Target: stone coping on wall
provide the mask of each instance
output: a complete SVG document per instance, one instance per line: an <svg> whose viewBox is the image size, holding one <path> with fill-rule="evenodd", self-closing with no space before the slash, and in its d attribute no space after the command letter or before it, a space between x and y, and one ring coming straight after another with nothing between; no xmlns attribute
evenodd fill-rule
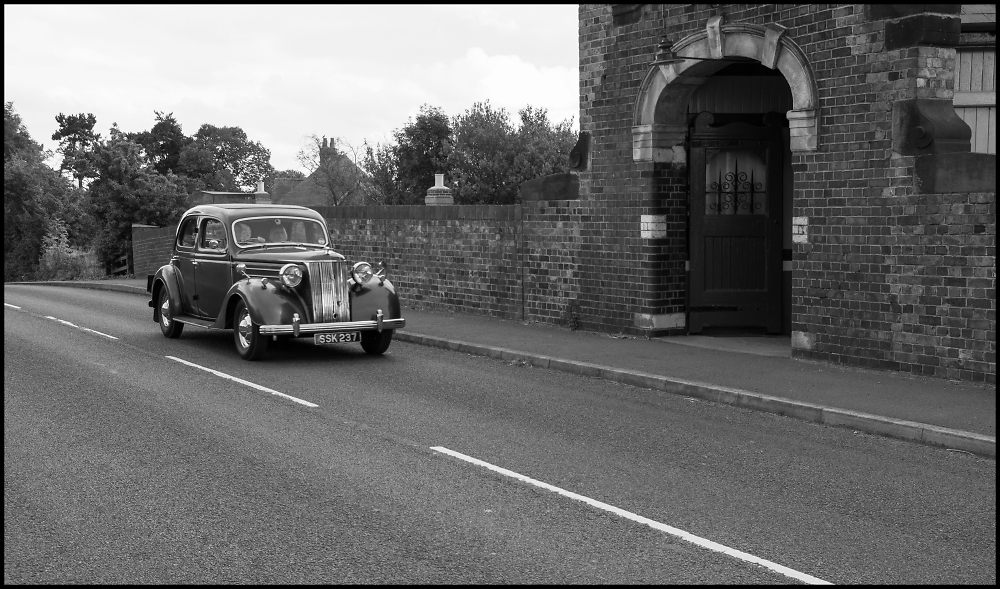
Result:
<svg viewBox="0 0 1000 589"><path fill-rule="evenodd" d="M485 219L500 221L515 221L521 218L521 204L513 205L451 205L447 206L401 205L375 206L357 205L331 207L325 206L311 207L326 218L387 219L434 220L462 220Z"/></svg>

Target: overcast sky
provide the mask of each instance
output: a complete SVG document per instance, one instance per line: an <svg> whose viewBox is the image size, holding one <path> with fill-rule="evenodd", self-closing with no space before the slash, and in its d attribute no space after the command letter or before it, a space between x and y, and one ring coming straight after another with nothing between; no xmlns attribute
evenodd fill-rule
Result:
<svg viewBox="0 0 1000 589"><path fill-rule="evenodd" d="M553 123L570 118L578 126L578 6L458 5L435 6L197 5L4 5L4 102L12 102L34 140L53 150L56 114L93 113L103 137L114 122L125 132L149 130L155 122L154 110L173 113L187 135L193 135L202 124L239 127L271 151L274 168L304 170L294 157L311 134L341 137L352 144L384 142L425 104L441 107L448 116L459 114L481 100L506 109L513 116L527 104L547 109Z"/></svg>

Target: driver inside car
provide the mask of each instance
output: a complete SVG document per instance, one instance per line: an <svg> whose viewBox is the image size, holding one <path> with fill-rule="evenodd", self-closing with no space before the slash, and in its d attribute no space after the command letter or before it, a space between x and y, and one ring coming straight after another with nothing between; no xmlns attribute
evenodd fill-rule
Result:
<svg viewBox="0 0 1000 589"><path fill-rule="evenodd" d="M253 240L251 237L252 233L251 229L248 224L242 223L237 223L236 228L237 242L243 244L248 243Z"/></svg>

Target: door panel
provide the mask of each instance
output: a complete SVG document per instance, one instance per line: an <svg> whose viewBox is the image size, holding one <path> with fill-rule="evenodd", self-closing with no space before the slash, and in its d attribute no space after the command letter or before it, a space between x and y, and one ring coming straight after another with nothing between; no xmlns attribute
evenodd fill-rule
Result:
<svg viewBox="0 0 1000 589"><path fill-rule="evenodd" d="M697 120L691 136L690 221L689 331L696 334L706 326L760 326L773 333L780 333L782 308L781 271L782 164L783 160L780 126L756 127L743 123L711 128L711 117L703 114Z"/></svg>
<svg viewBox="0 0 1000 589"><path fill-rule="evenodd" d="M181 305L185 314L197 314L197 303L195 277L197 266L197 261L195 253L195 248L197 237L197 217L190 217L185 220L178 234L173 262L178 270L177 274L181 299Z"/></svg>
<svg viewBox="0 0 1000 589"><path fill-rule="evenodd" d="M197 307L199 316L215 319L220 312L225 295L233 283L230 257L226 229L222 222L215 219L204 218L200 229L198 247L198 264L195 281L198 298Z"/></svg>

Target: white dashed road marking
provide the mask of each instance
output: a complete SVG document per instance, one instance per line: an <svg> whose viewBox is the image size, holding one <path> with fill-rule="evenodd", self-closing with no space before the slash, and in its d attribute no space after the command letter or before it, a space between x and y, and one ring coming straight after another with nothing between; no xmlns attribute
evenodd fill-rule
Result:
<svg viewBox="0 0 1000 589"><path fill-rule="evenodd" d="M759 565L778 573L808 584L832 584L819 578L717 543L682 530L584 496L563 489L443 447L437 446L430 449L485 468L504 475L559 494L633 521L647 525L655 529L682 539L704 548L725 554L743 561Z"/></svg>
<svg viewBox="0 0 1000 589"><path fill-rule="evenodd" d="M97 334L107 338L116 340L119 338L95 330L80 326L74 324L70 322L50 316L44 316L47 318L78 329L89 332Z"/></svg>
<svg viewBox="0 0 1000 589"><path fill-rule="evenodd" d="M14 305L6 303L4 303L4 306L9 307L15 309L21 309L21 307Z"/></svg>
<svg viewBox="0 0 1000 589"><path fill-rule="evenodd" d="M274 390L206 367L172 356L165 356L170 359L189 366L197 368L216 375L223 378L231 380L258 390L282 397L311 408L316 408L318 405Z"/></svg>

